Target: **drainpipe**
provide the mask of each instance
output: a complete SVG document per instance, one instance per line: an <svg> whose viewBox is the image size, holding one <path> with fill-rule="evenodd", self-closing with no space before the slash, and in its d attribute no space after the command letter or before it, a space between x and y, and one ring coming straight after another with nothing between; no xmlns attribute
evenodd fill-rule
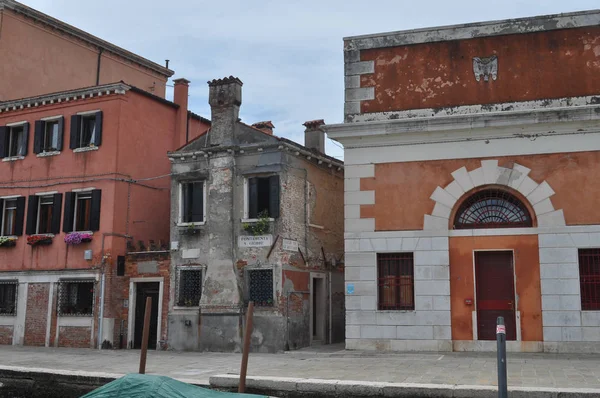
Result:
<svg viewBox="0 0 600 398"><path fill-rule="evenodd" d="M101 59L104 49L100 48L98 53L97 64L96 84L96 86L99 85L100 75Z"/></svg>
<svg viewBox="0 0 600 398"><path fill-rule="evenodd" d="M101 256L102 254L101 263L101 283L100 304L100 308L98 322L98 349L101 350L102 348L103 318L104 312L105 286L105 258L104 251L105 237L110 236L121 237L125 239L132 239L132 237L128 235L121 234L115 233L102 233Z"/></svg>

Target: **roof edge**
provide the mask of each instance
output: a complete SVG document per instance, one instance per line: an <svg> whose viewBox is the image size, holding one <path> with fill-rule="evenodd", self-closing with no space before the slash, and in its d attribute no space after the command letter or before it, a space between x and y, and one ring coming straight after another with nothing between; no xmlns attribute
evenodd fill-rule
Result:
<svg viewBox="0 0 600 398"><path fill-rule="evenodd" d="M380 33L354 36L344 37L344 51L361 50L434 42L476 38L480 37L527 33L592 26L600 25L600 9L517 18L441 26Z"/></svg>

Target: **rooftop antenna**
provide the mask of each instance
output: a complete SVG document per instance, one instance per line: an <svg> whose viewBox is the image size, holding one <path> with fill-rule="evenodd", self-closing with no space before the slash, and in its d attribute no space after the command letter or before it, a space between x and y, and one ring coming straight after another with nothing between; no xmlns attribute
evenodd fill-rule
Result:
<svg viewBox="0 0 600 398"><path fill-rule="evenodd" d="M167 59L164 61L166 62L166 66L165 66L168 70L169 66L169 61L171 60Z"/></svg>

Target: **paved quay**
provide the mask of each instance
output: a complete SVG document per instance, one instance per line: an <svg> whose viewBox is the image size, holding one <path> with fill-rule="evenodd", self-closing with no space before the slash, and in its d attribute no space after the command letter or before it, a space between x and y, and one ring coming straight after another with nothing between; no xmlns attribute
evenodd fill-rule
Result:
<svg viewBox="0 0 600 398"><path fill-rule="evenodd" d="M345 351L342 346L328 346L317 350L311 349L278 354L250 354L248 376L263 376L401 383L492 386L496 384L496 353L378 353ZM600 355L530 354L508 354L508 381L510 386L523 387L589 388L600 389ZM59 348L38 348L1 346L0 351L0 364L4 367L17 367L67 371L100 372L121 375L138 371L139 350L102 350ZM207 384L211 376L230 373L239 374L241 355L225 353L204 353L161 351L148 352L147 373L164 375L200 384Z"/></svg>

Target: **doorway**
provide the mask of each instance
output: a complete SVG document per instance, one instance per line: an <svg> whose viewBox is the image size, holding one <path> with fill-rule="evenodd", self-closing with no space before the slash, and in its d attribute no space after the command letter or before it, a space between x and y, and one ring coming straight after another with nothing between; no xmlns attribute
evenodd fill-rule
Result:
<svg viewBox="0 0 600 398"><path fill-rule="evenodd" d="M505 320L507 340L516 340L515 281L513 266L513 251L477 251L475 255L476 299L477 321L477 334L478 340L496 340L496 329L497 317L502 316Z"/></svg>
<svg viewBox="0 0 600 398"><path fill-rule="evenodd" d="M311 317L310 321L311 333L311 344L315 345L324 344L326 343L326 313L327 303L325 278L324 275L317 275L313 274L311 277Z"/></svg>
<svg viewBox="0 0 600 398"><path fill-rule="evenodd" d="M133 348L137 349L141 348L145 311L146 298L151 296L152 300L150 322L149 330L148 349L156 349L157 339L159 298L160 286L160 282L137 282L136 286L134 332Z"/></svg>

